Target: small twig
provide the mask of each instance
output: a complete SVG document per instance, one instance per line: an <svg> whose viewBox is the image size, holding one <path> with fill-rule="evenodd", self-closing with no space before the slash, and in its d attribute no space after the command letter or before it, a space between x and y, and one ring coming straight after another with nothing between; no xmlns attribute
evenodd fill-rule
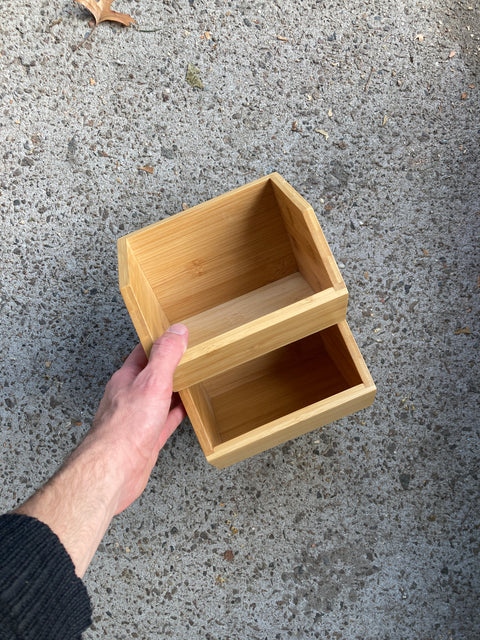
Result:
<svg viewBox="0 0 480 640"><path fill-rule="evenodd" d="M73 49L73 53L74 53L89 40L93 33L96 29L97 28L97 24L95 24L87 36Z"/></svg>
<svg viewBox="0 0 480 640"><path fill-rule="evenodd" d="M368 89L368 86L370 82L374 69L374 68L372 65L365 87L364 90L366 93Z"/></svg>
<svg viewBox="0 0 480 640"><path fill-rule="evenodd" d="M63 19L61 18L59 18L53 21L48 25L47 29L49 32L52 28L52 27L57 25L61 23Z"/></svg>

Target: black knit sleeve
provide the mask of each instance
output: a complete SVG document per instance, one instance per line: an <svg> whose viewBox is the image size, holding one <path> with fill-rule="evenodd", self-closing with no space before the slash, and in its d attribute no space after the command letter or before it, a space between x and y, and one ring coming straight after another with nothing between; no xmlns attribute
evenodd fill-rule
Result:
<svg viewBox="0 0 480 640"><path fill-rule="evenodd" d="M82 633L91 623L91 609L90 600L86 588L80 578L76 576L73 562L58 538L46 524L28 516L16 514L7 514L0 517L0 640L78 640Z"/></svg>

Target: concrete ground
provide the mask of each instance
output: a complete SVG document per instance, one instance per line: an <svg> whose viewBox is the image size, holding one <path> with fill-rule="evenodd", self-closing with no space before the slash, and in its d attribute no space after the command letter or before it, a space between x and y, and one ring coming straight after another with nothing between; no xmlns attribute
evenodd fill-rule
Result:
<svg viewBox="0 0 480 640"><path fill-rule="evenodd" d="M85 638L206 639L470 640L480 636L478 609L479 565L479 252L480 189L478 185L480 21L477 0L322 1L116 0L113 8L133 15L136 28L102 23L84 44L90 14L72 0L2 0L0 32L0 236L1 240L0 509L11 509L50 476L89 427L106 382L138 340L117 288L116 243L117 237L276 170L312 204L351 292L347 318L379 389L373 407L222 471L208 465L187 420L163 450L145 494L112 524L85 578L94 606L94 623ZM185 78L189 63L197 67L204 89L192 87Z"/></svg>

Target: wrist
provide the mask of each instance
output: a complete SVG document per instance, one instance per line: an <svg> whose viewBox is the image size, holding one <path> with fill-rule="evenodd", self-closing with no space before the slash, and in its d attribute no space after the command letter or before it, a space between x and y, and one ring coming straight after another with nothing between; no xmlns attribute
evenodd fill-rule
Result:
<svg viewBox="0 0 480 640"><path fill-rule="evenodd" d="M92 502L96 502L98 507L102 509L110 519L116 514L118 504L121 499L122 490L125 474L123 465L116 459L114 443L108 441L89 432L84 440L72 453L64 466L59 472L60 475L64 470L66 475L73 474L76 478L76 483L84 486L87 490Z"/></svg>
<svg viewBox="0 0 480 640"><path fill-rule="evenodd" d="M121 494L119 474L110 462L104 447L100 443L85 440L72 454L61 469L56 473L50 481L15 511L35 518L45 523L57 535L72 559L78 577L83 576L93 556L117 509Z"/></svg>

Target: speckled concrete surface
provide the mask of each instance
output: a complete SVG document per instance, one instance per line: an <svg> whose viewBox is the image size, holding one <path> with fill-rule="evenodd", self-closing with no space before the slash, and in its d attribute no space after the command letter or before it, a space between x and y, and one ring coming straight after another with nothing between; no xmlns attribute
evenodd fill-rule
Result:
<svg viewBox="0 0 480 640"><path fill-rule="evenodd" d="M480 20L478 2L460 0L373 2L175 0L117 0L113 7L134 16L138 29L101 24L83 46L75 49L89 32L89 14L71 0L2 0L0 34L0 187L1 237L0 508L11 509L48 477L87 430L107 380L137 341L117 286L116 238L277 169L313 205L350 290L348 320L379 389L374 407L223 471L208 466L187 420L163 450L145 494L112 524L85 578L94 606L94 624L85 638L274 639L286 638L468 640L479 636L478 361L480 270L478 249L480 202L478 181ZM204 90L193 89L185 80L189 62L198 67Z"/></svg>

